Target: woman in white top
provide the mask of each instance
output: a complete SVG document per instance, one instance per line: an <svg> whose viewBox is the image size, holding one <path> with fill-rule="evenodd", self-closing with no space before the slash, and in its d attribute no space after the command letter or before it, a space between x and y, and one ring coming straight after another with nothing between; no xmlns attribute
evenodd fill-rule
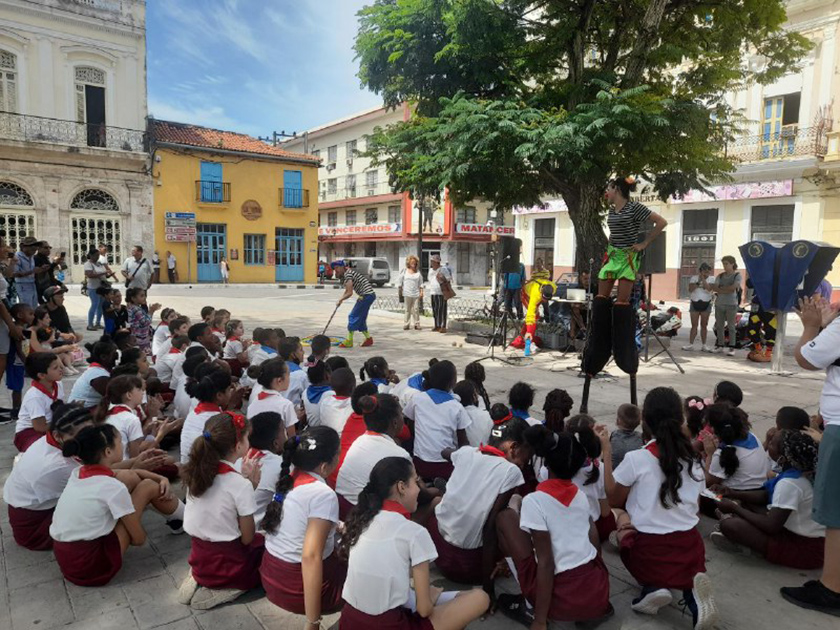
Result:
<svg viewBox="0 0 840 630"><path fill-rule="evenodd" d="M93 417L89 411L70 405L61 405L55 411L47 433L27 450L14 465L4 486L3 499L8 506L9 521L15 541L20 546L33 550L47 550L53 548L49 531L55 506L73 471L80 465L75 459L63 456L62 449L64 442L71 439L82 429L93 424Z"/></svg>
<svg viewBox="0 0 840 630"><path fill-rule="evenodd" d="M441 453L447 449L454 449L468 445L466 430L471 422L469 415L458 400L450 393L457 382L457 370L452 362L446 360L435 363L423 375L425 391L420 392L413 396L404 409L405 416L413 422L414 444L414 464L419 475L425 479L433 479L437 477L448 479L452 473L453 466Z"/></svg>
<svg viewBox="0 0 840 630"><path fill-rule="evenodd" d="M706 456L705 469L707 486L721 486L744 491L761 489L768 477L771 462L757 437L750 432L746 414L739 408L723 403L707 406L705 417L714 434L706 433L703 442Z"/></svg>
<svg viewBox="0 0 840 630"><path fill-rule="evenodd" d="M171 522L173 531L179 531L184 513L183 503L169 491L169 483L166 478L144 470L122 470L114 472L111 467L123 461L123 451L119 432L112 425L103 424L84 428L61 446L64 457L76 457L84 464L73 471L57 503L50 528L55 557L65 579L79 586L100 586L108 583L121 568L122 558L129 546L140 546L145 542L146 534L141 523L142 512L150 504Z"/></svg>
<svg viewBox="0 0 840 630"><path fill-rule="evenodd" d="M403 297L405 304L405 317L404 330L409 330L412 316L414 320L414 326L416 330L421 330L419 322L419 304L423 298L423 279L422 274L419 270L419 261L416 256L412 255L406 258L406 268L401 271L398 282L399 293Z"/></svg>
<svg viewBox="0 0 840 630"><path fill-rule="evenodd" d="M471 423L466 430L467 438L470 446L478 447L488 442L494 423L489 411L484 408L475 387L471 381L463 380L454 387L453 392L460 400L471 419Z"/></svg>
<svg viewBox="0 0 840 630"><path fill-rule="evenodd" d="M100 255L99 250L92 249L88 252L87 259L83 267L87 288L87 293L91 303L88 313L88 318L87 330L92 331L101 328L101 322L103 313L101 306L102 296L97 290L101 287L104 280L110 275L115 275L108 270L104 261L100 261Z"/></svg>
<svg viewBox="0 0 840 630"><path fill-rule="evenodd" d="M416 511L420 492L419 479L410 462L400 457L387 457L376 464L371 473L370 480L359 497L359 506L347 521L341 543L343 554L348 557L349 565L342 595L346 603L342 611L341 630L369 630L373 628L392 630L460 630L481 616L488 608L490 601L486 593L477 589L460 593L445 593L430 584L429 565L438 555L428 532L420 525L409 519L410 514Z"/></svg>
<svg viewBox="0 0 840 630"><path fill-rule="evenodd" d="M720 522L719 531L713 532L710 538L719 548L728 551L750 548L772 563L803 570L819 569L824 565L825 527L814 521L812 513L813 501L813 477L817 464L818 446L810 436L794 431L783 430L776 433L769 446L770 456L781 465L782 473L767 482L761 490L745 492L724 488L722 493L724 497L719 503ZM767 505L767 512L756 508Z"/></svg>
<svg viewBox="0 0 840 630"><path fill-rule="evenodd" d="M196 399L198 403L185 419L181 433L180 446L180 460L182 464L188 463L193 443L200 438L204 430L206 422L212 417L222 412L228 404L234 389L231 378L230 373L220 366L207 362L199 365L195 372L195 377L192 382L188 383L186 391L189 396Z"/></svg>
<svg viewBox="0 0 840 630"><path fill-rule="evenodd" d="M341 594L347 567L334 553L336 527L338 523L338 501L335 493L324 481L338 465L339 436L332 428L321 426L311 428L287 441L283 451L283 464L272 503L268 506L262 526L266 533L266 550L260 571L267 598L277 606L292 613L306 616L308 627L318 629L323 614L334 612L341 607Z"/></svg>
<svg viewBox="0 0 840 630"><path fill-rule="evenodd" d="M712 270L711 266L705 262L700 265L697 275L691 277L689 281L691 330L688 345L683 346L683 350L689 351L694 349L694 345L699 328L703 352L711 352L713 348L707 345L708 322L712 310L711 305L714 295L712 291L715 285L714 279L709 280Z"/></svg>
<svg viewBox="0 0 840 630"><path fill-rule="evenodd" d="M255 491L260 479L260 467L255 458L245 459L239 472L233 464L248 453L250 425L243 415L227 412L214 414L204 425L200 439L193 444L188 463L183 468L182 475L187 491L187 503L183 529L192 537L189 561L191 572L179 588L179 601L196 609L207 609L230 601L260 584L258 569L264 550L264 540L256 531L254 516L256 510Z"/></svg>
<svg viewBox="0 0 840 630"><path fill-rule="evenodd" d="M532 455L531 448L525 443L524 434L527 424L519 419L513 418L507 422L494 427L487 445L476 448L465 446L447 454L454 466L445 494L435 509L435 518L429 524L429 529L438 551L437 567L448 579L461 583L482 585L488 594L493 595L493 573L498 555L496 520L497 514L507 506L514 491L525 483L521 468L529 463Z"/></svg>
<svg viewBox="0 0 840 630"><path fill-rule="evenodd" d="M557 434L538 424L525 430L525 440L545 463L549 476L519 503L513 501L510 508L500 512L497 522L500 546L504 555L512 560L523 595L534 608L533 628L546 626L549 621L595 621L613 613L609 599L609 574L598 552L600 546L587 497L572 480L579 472L587 458L586 450L570 433L564 432Z"/></svg>
<svg viewBox="0 0 840 630"><path fill-rule="evenodd" d="M687 608L692 612L695 630L710 630L717 622L717 610L714 602L711 582L705 572L705 546L697 529L699 496L704 486L703 469L683 428L683 402L677 391L667 387L656 387L645 398L642 413L645 432L654 438L641 449L627 453L613 473L609 432L603 424L596 427L596 432L601 440L606 490L611 506L622 511L617 514L617 537L623 564L642 587L641 595L632 602L631 609L646 614L656 614L658 610L672 601L671 589L680 590Z"/></svg>

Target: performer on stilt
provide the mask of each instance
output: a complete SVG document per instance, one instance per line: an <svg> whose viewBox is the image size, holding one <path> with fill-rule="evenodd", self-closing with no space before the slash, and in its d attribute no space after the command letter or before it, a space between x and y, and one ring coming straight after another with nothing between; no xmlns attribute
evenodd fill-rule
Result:
<svg viewBox="0 0 840 630"><path fill-rule="evenodd" d="M368 313L376 297L374 290L367 276L353 269L348 269L345 261L341 260L330 263L336 276L344 286L345 291L337 303L338 307L355 293L359 296L348 317L348 334L346 340L338 346L342 348L352 348L354 332L359 331L364 335L365 339L361 346L364 347L373 345L373 339L368 331L367 324Z"/></svg>
<svg viewBox="0 0 840 630"><path fill-rule="evenodd" d="M540 304L547 304L556 293L556 284L544 277L532 277L522 288L520 295L526 313L520 334L511 344L512 348L525 349L526 340L532 340L532 348L541 347L542 341L536 334L536 326Z"/></svg>
<svg viewBox="0 0 840 630"><path fill-rule="evenodd" d="M589 392L592 377L602 370L612 354L615 359L617 366L631 377L631 403L636 404L636 375L639 360L635 340L636 316L630 304L630 296L639 271L640 254L663 230L668 223L665 219L639 202L629 200L630 193L636 190L636 180L631 177L610 180L606 190L605 197L610 206L607 223L610 233L607 251L604 257L599 275L598 294L593 300L590 333L584 350L582 368L586 378L580 412L587 412ZM642 225L649 219L654 222L654 227L643 242L637 242ZM618 280L617 297L614 306L611 297L611 291Z"/></svg>

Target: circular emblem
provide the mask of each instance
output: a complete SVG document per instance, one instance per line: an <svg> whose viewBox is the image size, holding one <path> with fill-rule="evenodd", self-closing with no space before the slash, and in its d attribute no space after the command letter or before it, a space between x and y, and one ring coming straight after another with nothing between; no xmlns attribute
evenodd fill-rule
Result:
<svg viewBox="0 0 840 630"><path fill-rule="evenodd" d="M241 207L241 215L247 220L251 221L258 220L262 215L262 209L260 204L254 200L246 200Z"/></svg>
<svg viewBox="0 0 840 630"><path fill-rule="evenodd" d="M763 245L757 242L755 242L750 244L748 249L748 253L752 258L756 258L761 257L764 251Z"/></svg>
<svg viewBox="0 0 840 630"><path fill-rule="evenodd" d="M796 258L803 258L808 255L810 249L808 243L801 242L794 245L792 249L793 256Z"/></svg>

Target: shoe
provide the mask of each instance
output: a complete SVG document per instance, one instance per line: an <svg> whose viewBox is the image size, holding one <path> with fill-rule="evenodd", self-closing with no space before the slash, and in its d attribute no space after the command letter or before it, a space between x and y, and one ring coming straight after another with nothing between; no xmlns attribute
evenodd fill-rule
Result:
<svg viewBox="0 0 840 630"><path fill-rule="evenodd" d="M526 627L530 627L534 620L534 616L533 611L528 608L526 600L523 595L501 594L496 599L497 609L510 619Z"/></svg>
<svg viewBox="0 0 840 630"><path fill-rule="evenodd" d="M711 352L714 354L719 354L723 352L723 347L721 346L715 346L713 350Z"/></svg>
<svg viewBox="0 0 840 630"><path fill-rule="evenodd" d="M432 332L439 332L440 329L438 327L434 327L431 331Z"/></svg>
<svg viewBox="0 0 840 630"><path fill-rule="evenodd" d="M818 611L827 614L840 617L840 594L829 589L816 579L807 582L801 587L782 587L780 591L783 598L787 601L802 608Z"/></svg>
<svg viewBox="0 0 840 630"><path fill-rule="evenodd" d="M766 362L770 362L772 361L773 353L773 347L765 347L764 354L765 363Z"/></svg>
<svg viewBox="0 0 840 630"><path fill-rule="evenodd" d="M669 589L662 588L660 589L645 587L638 598L634 599L631 605L631 609L637 612L645 614L654 615L658 613L659 609L670 604L673 599L672 595Z"/></svg>
<svg viewBox="0 0 840 630"><path fill-rule="evenodd" d="M735 350L733 347L729 347L726 351L726 355L730 357L736 356L735 355Z"/></svg>
<svg viewBox="0 0 840 630"><path fill-rule="evenodd" d="M727 553L740 554L738 555L750 556L751 554L749 549L729 539L720 531L713 531L710 536L710 541L714 544L716 548Z"/></svg>
<svg viewBox="0 0 840 630"><path fill-rule="evenodd" d="M353 346L353 344L352 343L348 343L345 339L345 341L343 341L339 344L338 345L339 348L352 348Z"/></svg>
<svg viewBox="0 0 840 630"><path fill-rule="evenodd" d="M703 344L701 350L701 352L711 353L713 352L713 348L712 347L705 344Z"/></svg>
<svg viewBox="0 0 840 630"><path fill-rule="evenodd" d="M192 599L199 587L192 574L191 570L180 586L178 591L177 600L181 605L190 605Z"/></svg>
<svg viewBox="0 0 840 630"><path fill-rule="evenodd" d="M610 533L608 537L608 541L616 550L620 550L620 542L618 536L618 532L619 531L615 530Z"/></svg>
<svg viewBox="0 0 840 630"><path fill-rule="evenodd" d="M98 329L94 326L90 325L86 327L87 332L88 331L95 331Z"/></svg>
<svg viewBox="0 0 840 630"><path fill-rule="evenodd" d="M419 324L415 324L414 329L417 330L422 330L421 326Z"/></svg>
<svg viewBox="0 0 840 630"><path fill-rule="evenodd" d="M437 331L440 333L447 333L447 329L446 327L442 327Z"/></svg>
<svg viewBox="0 0 840 630"><path fill-rule="evenodd" d="M685 351L693 351L694 349L694 344L688 344L683 346L682 345L682 350Z"/></svg>
<svg viewBox="0 0 840 630"><path fill-rule="evenodd" d="M374 341L372 337L369 337L365 339L361 345L361 347L368 347L373 345Z"/></svg>
<svg viewBox="0 0 840 630"><path fill-rule="evenodd" d="M171 534L175 535L179 535L184 533L183 525L183 521L180 519L172 519L166 521L166 524L169 528Z"/></svg>
<svg viewBox="0 0 840 630"><path fill-rule="evenodd" d="M220 605L233 601L248 591L236 589L212 589L200 587L193 596L189 606L196 610L208 610Z"/></svg>
<svg viewBox="0 0 840 630"><path fill-rule="evenodd" d="M403 329L405 330L409 330L410 329L410 325L406 324Z"/></svg>
<svg viewBox="0 0 840 630"><path fill-rule="evenodd" d="M718 613L713 595L712 584L707 574L699 573L694 576L693 590L684 592L685 597L682 603L686 608L692 612L694 630L712 630L717 623Z"/></svg>

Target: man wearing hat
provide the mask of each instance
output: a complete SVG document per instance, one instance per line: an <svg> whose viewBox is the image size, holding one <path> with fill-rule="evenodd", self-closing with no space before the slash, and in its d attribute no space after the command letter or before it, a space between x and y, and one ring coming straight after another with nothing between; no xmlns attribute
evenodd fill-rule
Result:
<svg viewBox="0 0 840 630"><path fill-rule="evenodd" d="M361 332L365 338L362 347L373 345L373 339L367 330L367 317L370 309L376 297L375 293L368 278L354 269L348 268L344 260L340 260L330 263L337 278L344 284L345 292L337 302L337 306L352 296L354 292L359 296L348 317L348 334L346 340L338 346L344 348L353 348L353 338L355 330Z"/></svg>
<svg viewBox="0 0 840 630"><path fill-rule="evenodd" d="M29 235L20 242L20 251L16 252L17 266L13 274L16 280L15 284L20 302L28 305L35 309L38 305L38 297L35 282L35 274L47 271L49 266L36 268L34 256L41 242Z"/></svg>
<svg viewBox="0 0 840 630"><path fill-rule="evenodd" d="M68 314L64 305L66 288L56 285L47 288L44 292L45 305L49 312L52 326L61 333L65 335L73 335L74 339L70 343L79 343L82 339L82 335L75 332L70 322Z"/></svg>
<svg viewBox="0 0 840 630"><path fill-rule="evenodd" d="M448 313L447 303L441 283L452 283L452 273L448 266L441 266L441 255L435 254L430 257L430 269L428 274L429 290L431 297L432 308L435 322L432 332L437 332L446 333Z"/></svg>

